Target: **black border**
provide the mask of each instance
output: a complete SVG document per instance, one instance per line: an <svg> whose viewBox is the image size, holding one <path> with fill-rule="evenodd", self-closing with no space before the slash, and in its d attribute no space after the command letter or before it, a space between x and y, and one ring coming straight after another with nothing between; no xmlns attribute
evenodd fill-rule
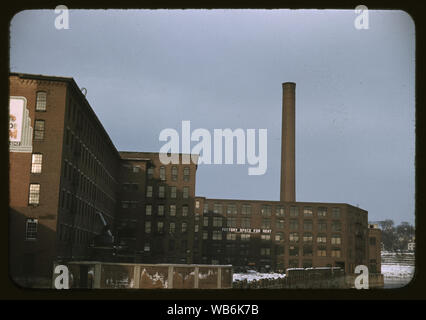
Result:
<svg viewBox="0 0 426 320"><path fill-rule="evenodd" d="M422 137L426 137L424 125L424 89L425 63L423 59L425 55L425 11L419 1L405 0L392 5L387 1L350 2L334 1L265 1L235 1L231 2L219 1L180 1L176 3L169 1L147 1L139 2L126 0L118 2L96 0L89 3L81 0L63 2L42 0L35 3L28 1L12 2L0 10L1 38L1 94L3 108L1 113L2 125L2 162L1 179L4 190L0 195L3 208L0 229L2 259L0 265L0 299L51 300L68 300L73 299L94 300L105 299L109 300L140 299L151 305L156 300L164 300L161 304L155 303L151 306L166 306L174 303L181 304L191 301L192 305L203 304L213 300L225 303L259 303L263 306L268 306L271 302L274 307L281 305L283 300L344 300L388 300L426 299L425 264L425 221L422 210L425 206L424 192L424 166L426 162ZM280 8L301 9L344 9L353 10L358 4L365 4L369 9L402 10L408 13L414 21L416 32L416 80L415 84L416 100L416 142L415 167L416 171L415 186L416 265L415 276L408 286L399 289L369 290L313 290L309 289L293 290L170 290L75 290L65 291L18 288L10 279L8 270L9 242L8 214L9 195L8 184L9 178L8 165L8 138L7 125L8 117L6 105L8 105L8 94L10 23L14 15L20 11L30 9L53 9L62 3L72 9L178 9L207 9L225 8L276 9ZM296 308L303 308L303 305L296 305ZM313 309L319 306L315 303Z"/></svg>

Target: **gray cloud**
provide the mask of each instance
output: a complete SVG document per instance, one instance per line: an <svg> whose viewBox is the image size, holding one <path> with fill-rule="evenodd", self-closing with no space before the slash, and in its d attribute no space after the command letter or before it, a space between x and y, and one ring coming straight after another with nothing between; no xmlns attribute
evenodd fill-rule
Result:
<svg viewBox="0 0 426 320"><path fill-rule="evenodd" d="M11 22L11 71L74 77L79 86L87 88L89 101L119 150L157 151L161 146L157 136L162 129L170 127L180 130L181 120L191 120L192 128L268 128L268 172L263 176L247 176L247 166L200 166L197 175L197 194L209 197L279 200L281 113L281 82L296 81L296 126L297 130L296 155L297 200L302 201L328 201L355 204L369 211L370 220L390 219L414 222L414 75L415 29L411 18L403 11L370 11L370 30L356 30L353 23L356 14L352 11L310 10L183 10L137 11L133 10L95 11L71 10L69 30L55 30L54 25L55 11L21 11Z"/></svg>

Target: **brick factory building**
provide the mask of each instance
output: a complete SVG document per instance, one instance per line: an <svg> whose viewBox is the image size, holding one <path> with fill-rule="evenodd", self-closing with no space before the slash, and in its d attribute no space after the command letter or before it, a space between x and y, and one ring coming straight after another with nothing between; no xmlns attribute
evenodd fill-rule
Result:
<svg viewBox="0 0 426 320"><path fill-rule="evenodd" d="M59 262L92 260L114 262L202 264L231 264L236 268L254 268L265 270L285 271L289 267L315 267L340 266L348 273L353 272L356 265L367 265L372 272L380 272L380 229L369 227L367 211L347 204L297 202L295 194L295 83L283 83L283 114L281 180L280 201L213 199L196 196L196 163L161 164L158 153L142 152L118 152L114 145L80 89L72 78L10 73L10 124L9 128L10 182L10 274L15 281L24 286L49 286L51 281L53 262ZM189 155L179 154L181 160Z"/></svg>

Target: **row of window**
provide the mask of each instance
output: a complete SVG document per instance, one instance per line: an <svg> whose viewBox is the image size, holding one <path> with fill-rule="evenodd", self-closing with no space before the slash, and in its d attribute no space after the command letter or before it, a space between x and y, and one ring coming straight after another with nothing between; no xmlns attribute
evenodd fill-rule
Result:
<svg viewBox="0 0 426 320"><path fill-rule="evenodd" d="M181 239L180 244L180 248L179 248L181 253L187 253L188 251L188 247L187 240L185 239ZM177 241L173 239L170 239L168 243L168 250L170 251L174 251L178 248L176 248ZM148 253L152 250L150 242L145 242L144 245L144 252ZM157 246L157 253L161 253L164 252L164 248L161 246ZM185 264L186 260L185 258L181 259L181 262Z"/></svg>
<svg viewBox="0 0 426 320"><path fill-rule="evenodd" d="M164 233L165 229L165 225L163 221L158 221L156 224L156 232L162 234L160 233ZM145 234L150 234L152 231L152 222L150 221L145 221ZM173 233L177 232L176 226L176 222L169 222L169 228L168 233ZM188 231L188 223L186 222L181 222L179 232L184 233Z"/></svg>
<svg viewBox="0 0 426 320"><path fill-rule="evenodd" d="M101 178L103 183L108 185L112 190L116 183L114 179L109 173L103 165L108 164L104 162L101 163L88 147L84 145L77 136L76 136L67 128L65 132L65 144L69 147L71 151L74 155L78 155L81 161L79 167L83 169L87 168L89 173L93 173L94 176ZM104 161L111 161L110 158L112 157L106 157Z"/></svg>
<svg viewBox="0 0 426 320"><path fill-rule="evenodd" d="M171 169L170 176L172 181L177 181L178 179L178 171L179 171L177 166L172 166ZM159 174L160 180L165 181L166 181L167 174L166 170L167 170L165 166L161 166L159 169ZM190 179L190 167L184 167L183 170L183 181L188 182ZM150 166L147 170L147 175L148 179L153 179L154 177L154 168Z"/></svg>
<svg viewBox="0 0 426 320"><path fill-rule="evenodd" d="M76 214L81 220L82 224L91 229L94 225L96 217L96 210L94 206L88 202L75 195L69 191L62 189L60 197L60 207L63 209L69 210L72 214ZM75 221L78 223L81 221Z"/></svg>
<svg viewBox="0 0 426 320"><path fill-rule="evenodd" d="M212 227L223 227L225 218L221 217L212 217ZM320 220L315 223L318 231L327 231L327 227L328 223L326 220ZM314 222L311 220L303 220L303 230L308 231L313 231L314 227ZM240 228L251 228L252 223L250 218L240 218ZM341 221L337 220L331 222L331 231L337 232L342 230L342 226ZM272 228L272 220L269 218L264 218L261 220L261 224L260 228L267 229ZM226 220L226 227L237 227L237 218L227 217ZM289 222L289 230L299 230L299 221L291 219ZM276 220L275 225L277 229L283 229L285 225L285 220ZM203 220L203 226L208 227L210 223L210 217L204 215Z"/></svg>
<svg viewBox="0 0 426 320"><path fill-rule="evenodd" d="M93 236L93 234L89 231L76 228L73 228L67 225L61 224L59 226L59 240L69 242L71 242L75 244L86 244L90 242Z"/></svg>
<svg viewBox="0 0 426 320"><path fill-rule="evenodd" d="M315 250L310 246L303 246L303 249L296 246L289 246L287 249L290 257L296 257L300 256L307 257L313 257L315 251L317 257L327 257L340 258L342 255L340 248L333 248L329 251L324 247L320 247ZM225 252L229 255L238 255L246 257L254 254L258 255L250 249L239 248L233 247L227 247ZM272 250L268 247L260 247L259 250L260 256L270 256ZM284 255L284 247L277 247L275 253L277 255ZM221 249L216 249L215 253L219 254L224 251ZM294 261L293 263L298 266L298 261ZM233 259L230 257L228 257L228 261ZM311 266L306 267L312 267L312 263Z"/></svg>
<svg viewBox="0 0 426 320"><path fill-rule="evenodd" d="M105 210L112 213L114 211L115 203L115 199L105 192L87 176L77 169L77 167L67 160L65 159L63 169L63 177L67 180L74 184L79 190L81 195L86 199L90 199L97 202L100 207Z"/></svg>
<svg viewBox="0 0 426 320"><path fill-rule="evenodd" d="M226 233L226 240L234 241L240 239L246 241L251 239L252 234L246 233L239 234L235 233ZM341 245L342 242L341 235L332 235L330 239L332 245ZM311 233L304 233L302 237L304 243L314 243L314 238ZM315 241L319 244L327 244L327 235L323 234L318 234ZM291 243L295 243L299 242L300 237L299 233L289 233L289 240ZM214 240L223 240L223 232L219 231L213 231L211 239ZM276 232L274 238L275 241L279 242L284 240L284 233ZM270 241L272 237L271 234L261 234L259 238L263 241ZM203 235L203 240L209 240L209 233L204 230Z"/></svg>
<svg viewBox="0 0 426 320"><path fill-rule="evenodd" d="M74 228L74 229L66 225L60 224L59 229L59 239L62 241L72 241L77 244L86 243L90 241L91 237L91 233L85 230ZM25 240L37 240L38 226L38 219L28 218L26 219L26 223Z"/></svg>
<svg viewBox="0 0 426 320"><path fill-rule="evenodd" d="M303 246L302 249L302 255L305 256L313 256L314 251L312 246ZM300 248L297 246L289 246L288 251L289 249L289 256L299 256L300 254ZM318 257L328 257L327 251L329 251L324 247L318 247L316 251ZM331 257L337 258L341 257L341 248L332 248L330 254L331 252Z"/></svg>
<svg viewBox="0 0 426 320"><path fill-rule="evenodd" d="M109 143L106 133L102 134L104 128L100 127L96 127L96 122L90 120L90 115L85 116L88 111L81 108L70 98L68 103L66 116L69 124L74 123L75 129L78 133L80 138L85 142L96 155L99 160L103 163L108 163L108 167L110 168L114 165L115 157L111 155L114 149Z"/></svg>
<svg viewBox="0 0 426 320"><path fill-rule="evenodd" d="M166 196L166 186L162 185L161 185L159 186L158 187L158 192L157 194L158 198L165 198ZM177 199L177 187L172 185L169 189L169 197L173 199ZM188 199L189 197L189 188L190 187L186 186L182 188L182 198L184 199ZM152 198L153 196L153 186L147 186L146 195L147 198Z"/></svg>
<svg viewBox="0 0 426 320"><path fill-rule="evenodd" d="M175 204L171 204L168 208L168 215L171 216L175 216L178 214L177 207ZM165 206L161 204L157 206L157 215L159 216L163 216L167 213L165 211ZM145 215L150 217L153 213L153 208L151 204L149 204L145 206ZM188 216L189 212L189 206L187 205L182 205L181 210L181 215L184 216Z"/></svg>
<svg viewBox="0 0 426 320"><path fill-rule="evenodd" d="M214 203L212 208L209 208L209 203L204 203L203 213L209 213L209 210L213 209L213 213L218 214L223 214L226 212L227 215L236 215L239 213L236 204L229 204L225 205L218 203ZM268 217L272 216L274 206L268 205L262 205L259 213L263 216ZM252 214L252 206L249 204L244 204L239 208L241 209L240 214L248 216ZM303 206L303 217L314 217L314 208L311 206ZM316 217L327 217L328 213L328 207L318 207L316 211ZM286 217L286 211L284 206L275 206L275 215L278 217ZM288 208L290 217L299 217L299 207L295 206L291 206ZM337 207L333 207L331 211L331 218L337 219L341 217L341 209ZM196 208L199 208L199 202L197 199L196 204Z"/></svg>

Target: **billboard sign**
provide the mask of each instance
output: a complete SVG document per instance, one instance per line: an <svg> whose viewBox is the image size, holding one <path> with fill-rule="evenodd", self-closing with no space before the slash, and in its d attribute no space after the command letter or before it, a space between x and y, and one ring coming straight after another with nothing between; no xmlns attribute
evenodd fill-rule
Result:
<svg viewBox="0 0 426 320"><path fill-rule="evenodd" d="M16 97L12 98L12 96L9 101L9 142L21 142L22 137L23 125L23 120L25 105L25 100L21 98Z"/></svg>

